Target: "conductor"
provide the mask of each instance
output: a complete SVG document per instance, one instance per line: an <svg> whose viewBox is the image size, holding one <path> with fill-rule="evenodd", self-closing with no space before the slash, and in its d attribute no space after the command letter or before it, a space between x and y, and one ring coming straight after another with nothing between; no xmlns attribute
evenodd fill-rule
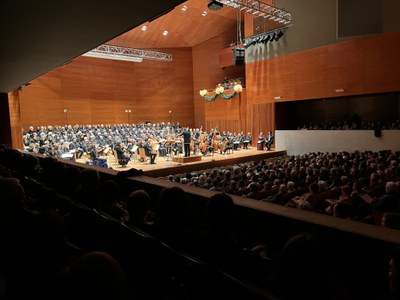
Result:
<svg viewBox="0 0 400 300"><path fill-rule="evenodd" d="M183 131L180 135L181 136L183 136L184 142L184 156L186 157L190 157L190 150L191 134L188 127L185 127Z"/></svg>

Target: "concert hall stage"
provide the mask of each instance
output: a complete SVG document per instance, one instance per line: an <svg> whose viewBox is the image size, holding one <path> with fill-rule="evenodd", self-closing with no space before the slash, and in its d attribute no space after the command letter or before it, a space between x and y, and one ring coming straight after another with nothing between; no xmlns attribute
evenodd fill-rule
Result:
<svg viewBox="0 0 400 300"><path fill-rule="evenodd" d="M190 162L184 162L184 158L182 154L178 156L166 157L156 157L156 164L150 164L149 161L141 162L136 160L130 161L126 167L122 167L116 164L114 157L109 155L107 158L108 165L117 171L124 171L133 168L144 170L146 176L157 177L161 177L173 174L183 173L193 171L213 168L215 167L224 166L251 161L258 161L275 157L286 155L286 150L279 151L275 150L267 151L265 150L261 151L257 151L255 147L249 149L243 149L227 154L221 154L216 152L212 155L198 157L192 156L189 158Z"/></svg>

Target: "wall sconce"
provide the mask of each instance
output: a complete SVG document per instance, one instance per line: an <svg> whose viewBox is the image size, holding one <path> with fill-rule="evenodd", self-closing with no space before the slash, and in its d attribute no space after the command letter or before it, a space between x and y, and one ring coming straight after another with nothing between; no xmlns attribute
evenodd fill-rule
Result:
<svg viewBox="0 0 400 300"><path fill-rule="evenodd" d="M342 88L338 88L340 89L335 89L335 92L338 93L343 93L344 91L344 89Z"/></svg>
<svg viewBox="0 0 400 300"><path fill-rule="evenodd" d="M128 114L128 124L132 123L131 122L131 109L126 109L125 112L126 113Z"/></svg>
<svg viewBox="0 0 400 300"><path fill-rule="evenodd" d="M68 114L68 109L64 108L63 113L64 111L64 117L65 125L68 125L68 116L67 112Z"/></svg>

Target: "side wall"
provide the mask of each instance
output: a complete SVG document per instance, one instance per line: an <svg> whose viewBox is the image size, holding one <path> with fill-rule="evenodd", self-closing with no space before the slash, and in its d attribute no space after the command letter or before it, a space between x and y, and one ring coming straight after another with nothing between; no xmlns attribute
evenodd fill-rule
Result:
<svg viewBox="0 0 400 300"><path fill-rule="evenodd" d="M373 130L310 130L276 130L275 135L275 139L276 149L285 149L288 155L299 155L311 152L335 152L346 151L350 152L359 151L380 151L385 150L400 151L400 130L383 130L380 138L375 136Z"/></svg>
<svg viewBox="0 0 400 300"><path fill-rule="evenodd" d="M328 98L341 96L373 94L400 90L400 55L400 32L371 36L342 42L331 45L300 52L267 60L246 64L247 88L248 104L272 102L276 101L274 97L281 97L281 101L308 99ZM343 93L336 93L334 89L344 89Z"/></svg>

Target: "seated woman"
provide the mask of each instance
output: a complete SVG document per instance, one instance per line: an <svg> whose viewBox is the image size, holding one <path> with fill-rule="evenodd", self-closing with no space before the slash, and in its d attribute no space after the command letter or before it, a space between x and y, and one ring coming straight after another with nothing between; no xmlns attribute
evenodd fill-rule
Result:
<svg viewBox="0 0 400 300"><path fill-rule="evenodd" d="M264 149L265 139L265 135L264 137L263 132L260 132L259 137L258 135L257 150L262 150Z"/></svg>

